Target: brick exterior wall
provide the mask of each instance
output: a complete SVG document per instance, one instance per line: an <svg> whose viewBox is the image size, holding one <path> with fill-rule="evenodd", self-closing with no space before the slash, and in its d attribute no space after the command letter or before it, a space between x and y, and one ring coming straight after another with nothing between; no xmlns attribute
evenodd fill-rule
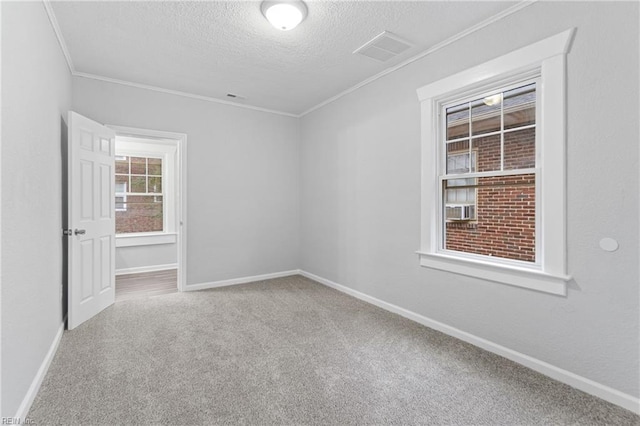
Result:
<svg viewBox="0 0 640 426"><path fill-rule="evenodd" d="M487 178L477 178L476 209L476 220L468 221L448 221L446 225L446 249L531 262L535 262L535 174L525 175ZM504 153L504 170L535 167L535 129L531 128L505 134ZM474 140L472 149L476 152L477 172L500 170L500 136L489 136ZM468 149L468 142L450 143L449 152Z"/></svg>
<svg viewBox="0 0 640 426"><path fill-rule="evenodd" d="M125 233L163 231L163 223L162 196L127 196L127 211L116 211L116 234ZM159 202L154 202L155 198Z"/></svg>
<svg viewBox="0 0 640 426"><path fill-rule="evenodd" d="M154 195L162 192L162 159L131 156L118 156L115 162L115 176L116 188L122 187L121 191L131 193L147 193L151 195L126 195L126 203L116 189L116 234L127 233L154 232L163 231L163 195Z"/></svg>

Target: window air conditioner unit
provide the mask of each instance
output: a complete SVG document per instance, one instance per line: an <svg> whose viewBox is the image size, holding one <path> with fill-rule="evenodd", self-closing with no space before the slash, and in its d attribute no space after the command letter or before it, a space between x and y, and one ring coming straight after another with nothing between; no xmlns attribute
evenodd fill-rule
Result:
<svg viewBox="0 0 640 426"><path fill-rule="evenodd" d="M446 205L446 220L471 220L475 218L475 205Z"/></svg>

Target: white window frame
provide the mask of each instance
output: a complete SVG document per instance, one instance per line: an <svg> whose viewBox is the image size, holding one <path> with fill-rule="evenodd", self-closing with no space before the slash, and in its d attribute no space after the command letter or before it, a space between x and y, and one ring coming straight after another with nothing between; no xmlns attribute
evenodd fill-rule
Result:
<svg viewBox="0 0 640 426"><path fill-rule="evenodd" d="M116 188L115 194L116 198L121 196L123 200L122 204L125 206L122 208L118 208L116 202L116 206L115 211L118 212L126 212L127 210L127 191L122 192L118 192ZM116 187L117 189L117 184Z"/></svg>
<svg viewBox="0 0 640 426"><path fill-rule="evenodd" d="M442 270L510 285L566 296L567 282L571 279L566 270L566 121L566 59L575 29L571 28L561 33L425 86L417 90L421 104L422 128L422 188L421 247L418 252L421 266ZM442 250L440 241L442 222L442 194L438 163L441 159L441 112L443 106L454 100L483 93L539 77L536 131L537 135L536 150L537 262L529 266L526 262L511 261Z"/></svg>
<svg viewBox="0 0 640 426"><path fill-rule="evenodd" d="M177 142L169 140L146 140L139 138L127 136L116 136L116 156L162 158L163 204L163 231L154 232L126 233L116 234L116 247L125 247L176 243L177 237L176 202L175 198L176 186Z"/></svg>

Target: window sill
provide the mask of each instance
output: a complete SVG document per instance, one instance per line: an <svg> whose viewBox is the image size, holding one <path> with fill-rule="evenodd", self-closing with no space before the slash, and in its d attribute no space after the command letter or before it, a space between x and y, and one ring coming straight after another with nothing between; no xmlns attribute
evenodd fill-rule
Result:
<svg viewBox="0 0 640 426"><path fill-rule="evenodd" d="M557 295L566 296L567 292L567 284L571 277L564 275L557 275L515 266L501 265L470 259L464 259L444 254L419 252L421 266L455 273L505 284Z"/></svg>
<svg viewBox="0 0 640 426"><path fill-rule="evenodd" d="M126 234L116 235L116 247L126 247L152 245L169 244L177 243L177 233L150 233L148 234Z"/></svg>

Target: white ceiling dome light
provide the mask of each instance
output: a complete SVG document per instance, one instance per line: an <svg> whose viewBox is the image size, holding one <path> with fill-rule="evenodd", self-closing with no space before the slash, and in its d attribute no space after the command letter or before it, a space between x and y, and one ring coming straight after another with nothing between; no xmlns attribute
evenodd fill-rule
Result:
<svg viewBox="0 0 640 426"><path fill-rule="evenodd" d="M272 25L276 28L283 31L288 31L296 27L307 15L307 8L304 2L300 0L265 0L261 5L261 10L263 14Z"/></svg>

